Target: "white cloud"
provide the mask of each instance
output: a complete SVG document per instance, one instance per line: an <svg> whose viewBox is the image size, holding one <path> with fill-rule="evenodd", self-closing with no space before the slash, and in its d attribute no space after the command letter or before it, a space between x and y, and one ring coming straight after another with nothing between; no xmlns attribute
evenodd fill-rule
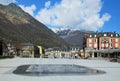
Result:
<svg viewBox="0 0 120 81"><path fill-rule="evenodd" d="M51 7L51 2L49 1L45 3L45 8L41 9L37 15L35 16L39 21L44 23L45 24L56 27L64 27L68 26L73 28L76 29L82 29L93 30L95 31L102 27L107 20L108 22L111 16L107 13L103 14L100 14L100 13L102 6L102 1L100 0L63 0L59 3L57 3ZM49 7L51 8L48 8ZM103 16L100 16L101 15Z"/></svg>
<svg viewBox="0 0 120 81"><path fill-rule="evenodd" d="M17 1L15 0L0 0L0 4L2 4L7 5L11 3L15 3Z"/></svg>
<svg viewBox="0 0 120 81"><path fill-rule="evenodd" d="M47 1L45 4L45 7L48 8L50 7L51 3L51 1Z"/></svg>
<svg viewBox="0 0 120 81"><path fill-rule="evenodd" d="M31 15L34 16L34 11L36 10L36 6L34 4L30 6L19 5L23 10L27 12Z"/></svg>

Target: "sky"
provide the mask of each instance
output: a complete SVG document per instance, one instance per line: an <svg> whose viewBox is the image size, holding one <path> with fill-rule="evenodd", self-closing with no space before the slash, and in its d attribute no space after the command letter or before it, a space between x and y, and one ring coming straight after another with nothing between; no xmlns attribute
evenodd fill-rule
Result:
<svg viewBox="0 0 120 81"><path fill-rule="evenodd" d="M21 7L24 11L29 13L31 15L36 19L46 25L46 26L54 31L58 30L59 29L66 29L83 30L97 31L112 32L116 32L120 34L120 9L119 11L120 5L119 6L120 0L0 0L0 4L8 5L10 3L14 3Z"/></svg>

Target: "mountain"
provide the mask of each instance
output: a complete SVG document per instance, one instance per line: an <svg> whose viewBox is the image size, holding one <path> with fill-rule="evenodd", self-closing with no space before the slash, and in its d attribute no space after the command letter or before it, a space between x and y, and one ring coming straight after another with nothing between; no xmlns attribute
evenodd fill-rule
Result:
<svg viewBox="0 0 120 81"><path fill-rule="evenodd" d="M67 35L72 31L69 29L66 29L62 30L57 30L55 33L59 36L64 39L65 37L66 39Z"/></svg>
<svg viewBox="0 0 120 81"><path fill-rule="evenodd" d="M87 36L85 35L90 35L88 34L93 33L93 31L79 30L73 30L68 29L64 30L60 30L55 33L59 35L57 36L60 36L62 38L68 43L72 46L76 46L82 48L83 48L85 43L85 39L83 39Z"/></svg>
<svg viewBox="0 0 120 81"><path fill-rule="evenodd" d="M12 3L8 5L0 5L0 38L4 41L8 42L12 41L13 43L18 42L28 42L38 45L38 44L43 46L44 47L61 47L69 45L63 40L63 39L56 35L53 31L49 29L43 24L32 17L32 16L25 12L18 6Z"/></svg>

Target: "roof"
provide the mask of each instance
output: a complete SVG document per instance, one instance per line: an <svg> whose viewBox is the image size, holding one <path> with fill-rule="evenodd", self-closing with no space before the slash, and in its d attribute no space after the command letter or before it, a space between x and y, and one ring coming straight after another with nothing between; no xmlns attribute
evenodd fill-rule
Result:
<svg viewBox="0 0 120 81"><path fill-rule="evenodd" d="M19 45L24 46L33 46L33 44L29 43L22 43Z"/></svg>
<svg viewBox="0 0 120 81"><path fill-rule="evenodd" d="M94 32L96 33L92 33L88 36L91 37L120 37L120 35L118 33L114 32Z"/></svg>

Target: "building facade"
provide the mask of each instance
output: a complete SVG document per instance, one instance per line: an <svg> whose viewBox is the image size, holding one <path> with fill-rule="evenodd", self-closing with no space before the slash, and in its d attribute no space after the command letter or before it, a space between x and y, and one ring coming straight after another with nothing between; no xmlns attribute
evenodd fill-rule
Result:
<svg viewBox="0 0 120 81"><path fill-rule="evenodd" d="M118 33L106 32L99 32L101 33L95 32L97 33L93 33L88 36L90 37L87 37L87 47L91 47L96 50L107 49L111 49L120 48L120 37Z"/></svg>
<svg viewBox="0 0 120 81"><path fill-rule="evenodd" d="M111 32L95 32L97 33L93 33L88 36L86 40L86 47L90 47L93 48L94 52L95 54L95 52L98 53L102 54L105 53L111 53L111 54L115 52L118 52L120 50L116 51L115 49L120 49L120 35L119 34L114 32L115 33ZM109 48L110 51L108 51Z"/></svg>

